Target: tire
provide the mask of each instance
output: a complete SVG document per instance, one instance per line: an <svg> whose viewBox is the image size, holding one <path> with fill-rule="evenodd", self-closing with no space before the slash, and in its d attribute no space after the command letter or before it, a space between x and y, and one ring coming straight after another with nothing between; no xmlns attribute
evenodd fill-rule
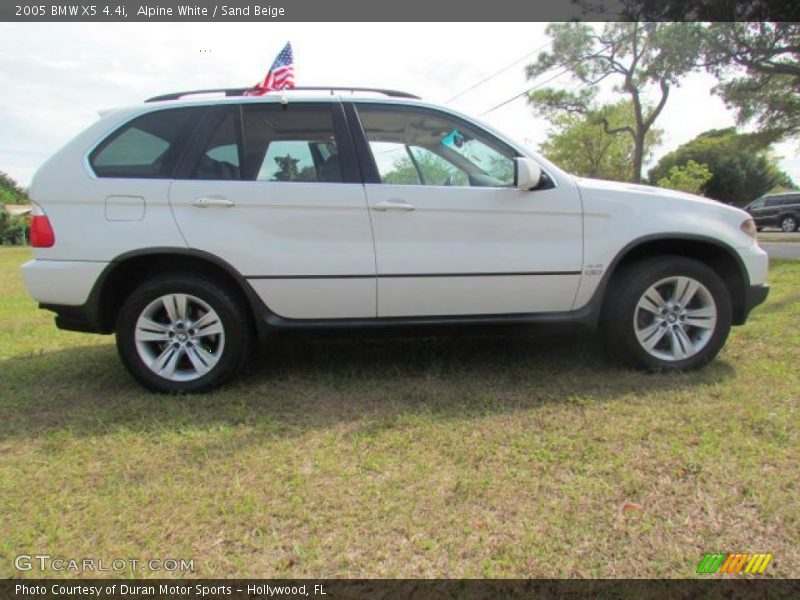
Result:
<svg viewBox="0 0 800 600"><path fill-rule="evenodd" d="M181 272L162 274L144 283L127 298L118 315L116 327L117 349L122 361L136 380L152 391L170 393L192 393L205 392L218 387L239 373L247 363L253 342L252 330L245 303L236 293L210 278ZM191 327L199 322L201 327Z"/></svg>
<svg viewBox="0 0 800 600"><path fill-rule="evenodd" d="M731 298L725 284L713 270L699 261L677 256L661 256L637 262L626 267L611 281L601 318L601 329L607 348L628 364L651 370L687 370L704 366L714 358L725 344L732 322Z"/></svg>
<svg viewBox="0 0 800 600"><path fill-rule="evenodd" d="M797 231L798 227L798 220L796 217L789 215L780 218L780 227L782 231L788 233Z"/></svg>

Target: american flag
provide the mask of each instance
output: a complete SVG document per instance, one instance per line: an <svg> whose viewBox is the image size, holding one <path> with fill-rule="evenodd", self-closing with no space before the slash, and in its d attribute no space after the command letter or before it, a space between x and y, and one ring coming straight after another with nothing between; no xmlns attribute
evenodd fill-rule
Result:
<svg viewBox="0 0 800 600"><path fill-rule="evenodd" d="M275 59L271 67L264 80L245 92L244 95L255 96L263 95L271 91L295 88L294 77L294 69L292 47L289 41L285 46Z"/></svg>

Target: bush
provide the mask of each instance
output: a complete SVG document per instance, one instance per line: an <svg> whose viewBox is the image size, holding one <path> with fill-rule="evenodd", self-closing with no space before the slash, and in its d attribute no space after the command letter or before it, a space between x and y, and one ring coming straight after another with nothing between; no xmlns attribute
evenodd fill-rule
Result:
<svg viewBox="0 0 800 600"><path fill-rule="evenodd" d="M713 174L705 164L699 164L690 159L684 166L672 166L669 171L668 175L658 180L657 184L659 187L677 190L694 194L703 194L705 184L712 179Z"/></svg>
<svg viewBox="0 0 800 600"><path fill-rule="evenodd" d="M0 245L27 245L29 238L29 219L25 216L10 216L5 210L2 204L0 204Z"/></svg>
<svg viewBox="0 0 800 600"><path fill-rule="evenodd" d="M25 204L30 202L27 192L17 184L18 183L5 173L0 170L0 204Z"/></svg>
<svg viewBox="0 0 800 600"><path fill-rule="evenodd" d="M794 184L790 177L778 167L771 153L770 138L761 134L739 133L734 128L706 131L663 157L649 173L649 181L659 183L663 179L671 180L673 167L685 167L690 160L700 165L706 165L713 176L703 184L702 195L730 204L741 206L779 186L793 188ZM681 172L674 176L681 179Z"/></svg>

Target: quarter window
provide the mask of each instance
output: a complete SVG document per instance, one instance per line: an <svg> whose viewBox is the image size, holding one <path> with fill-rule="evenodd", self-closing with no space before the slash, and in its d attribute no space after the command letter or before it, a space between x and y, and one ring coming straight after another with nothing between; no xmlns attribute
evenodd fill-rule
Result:
<svg viewBox="0 0 800 600"><path fill-rule="evenodd" d="M444 114L423 109L398 108L394 106L367 105L358 107L358 113L382 182L389 184L416 184L442 186L510 187L514 184L514 151L498 140L468 124Z"/></svg>
<svg viewBox="0 0 800 600"><path fill-rule="evenodd" d="M203 109L198 107L161 110L142 115L116 131L91 153L89 161L92 168L99 177L144 178L167 178L171 176L174 165L181 152L188 134L193 128Z"/></svg>

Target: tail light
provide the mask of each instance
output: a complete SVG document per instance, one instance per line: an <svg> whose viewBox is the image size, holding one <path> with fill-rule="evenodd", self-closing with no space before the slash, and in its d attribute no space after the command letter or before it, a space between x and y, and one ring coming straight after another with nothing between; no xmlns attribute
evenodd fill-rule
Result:
<svg viewBox="0 0 800 600"><path fill-rule="evenodd" d="M755 223L753 219L747 219L741 223L740 227L741 231L756 240L757 234L757 228Z"/></svg>
<svg viewBox="0 0 800 600"><path fill-rule="evenodd" d="M33 206L32 217L30 227L30 238L31 246L35 248L48 248L53 246L55 242L55 235L49 219L40 206L34 203Z"/></svg>

